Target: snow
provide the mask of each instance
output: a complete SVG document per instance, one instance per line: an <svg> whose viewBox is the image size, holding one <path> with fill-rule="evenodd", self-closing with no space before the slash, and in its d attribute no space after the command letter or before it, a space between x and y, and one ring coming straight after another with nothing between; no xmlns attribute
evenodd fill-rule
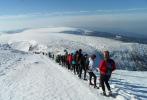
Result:
<svg viewBox="0 0 147 100"><path fill-rule="evenodd" d="M68 28L64 27L55 28L51 27L51 28L30 29L20 33L14 34L4 34L0 36L0 100L109 100L147 100L147 71L134 71L116 70L112 75L110 82L113 94L116 94L116 98L110 97L105 97L101 95L102 91L101 89L95 89L89 86L87 81L80 80L78 77L71 72L57 64L46 56L44 56L41 54L35 54L32 52L51 52L55 54L62 54L65 48L70 52L82 48L85 53L91 54L96 53L98 63L101 58L100 54L102 50L107 50L107 49L111 51L116 53L115 57L119 60L124 60L124 62L129 63L133 65L136 62L131 62L126 60L125 58L131 57L126 53L133 51L134 47L140 55L144 56L147 49L147 46L142 44L124 43L119 41L97 37L83 36L82 37L77 35L67 34L60 33L60 32L70 30L76 30L76 28ZM119 52L114 51L118 51L119 50L122 52L126 52L123 56L119 56ZM99 80L97 78L97 84L99 84ZM125 63L122 64L125 66Z"/></svg>
<svg viewBox="0 0 147 100"><path fill-rule="evenodd" d="M48 47L43 51L49 52L47 51L53 52L57 54L63 51L65 48L69 50L70 51L81 48L83 48L84 51L89 53L91 54L94 52L99 52L100 56L101 54L101 52L105 50L109 50L111 55L116 62L117 66L119 69L130 70L147 70L146 64L147 65L146 61L147 57L147 46L146 44L130 43L126 43L115 40L98 37L84 36L69 34L65 34L61 32L68 31L76 31L80 30L78 28L62 27L50 27L48 28L30 29L23 31L23 32L11 35L2 35L0 41L3 42L12 42L12 43L20 41L32 41L32 40L43 45ZM43 46L39 47L37 48L43 48L41 47ZM85 32L87 31L86 29ZM126 65L128 66L123 66Z"/></svg>
<svg viewBox="0 0 147 100"><path fill-rule="evenodd" d="M79 100L85 99L83 100L89 100L91 99L96 100L97 98L96 94L91 93L88 87L81 83L79 79L78 79L72 74L66 70L62 68L61 67L50 60L48 58L41 55L23 54L25 55L20 54L19 52L15 53L16 58L15 58L13 53L8 54L10 55L5 54L9 52L2 51L5 56L5 58L11 58L7 61L7 65L3 64L1 65L3 66L7 69L9 69L9 71L4 73L5 74L1 75L0 82L0 89L1 87L0 94L0 100L49 100L76 100L74 99ZM10 61L15 61L15 65L12 65L8 68L9 64L8 62L12 62ZM20 60L15 60L17 59L22 59ZM3 71L5 70L1 68ZM87 95L84 94L87 93Z"/></svg>

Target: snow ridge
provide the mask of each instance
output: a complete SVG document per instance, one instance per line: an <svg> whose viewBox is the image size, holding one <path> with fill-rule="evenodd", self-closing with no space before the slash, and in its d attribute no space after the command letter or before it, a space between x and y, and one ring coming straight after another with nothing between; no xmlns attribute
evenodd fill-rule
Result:
<svg viewBox="0 0 147 100"><path fill-rule="evenodd" d="M143 71L142 72L138 71L133 72L133 71L118 70L113 73L110 82L112 91L116 96L116 98L109 97L111 98L101 96L100 94L102 91L101 89L97 90L92 88L88 86L88 82L86 81L80 80L71 72L60 66L53 61L49 60L48 56L43 56L41 53L37 55L32 52L44 52L46 53L51 52L56 55L60 53L65 49L71 51L76 49L82 48L84 52L90 54L97 53L98 61L102 58L101 53L104 50L110 50L111 55L113 59L117 62L117 66L122 69L135 70L138 68L137 70L145 69L146 67L143 68L146 65L146 57L147 45L143 44L125 43L113 40L103 38L86 36L80 36L69 34L65 34L59 33L66 29L62 27L63 28L47 28L35 29L27 30L21 33L5 35L0 36L0 96L0 100L61 100L91 100L91 99L95 100L99 99L100 100L108 100L106 99L115 100L146 100L147 96L146 91L147 93L147 72ZM97 84L99 84L99 80L97 78ZM140 65L143 67L140 69Z"/></svg>
<svg viewBox="0 0 147 100"><path fill-rule="evenodd" d="M22 46L20 44L24 44L23 40L22 42L18 43L14 42L14 44L19 44L19 45L12 45L13 43L12 42L9 46L6 42L6 44L0 44L0 51L1 51L0 55L1 57L0 62L4 62L6 63L1 63L0 72L0 89L1 87L0 94L0 100L39 100L73 100L91 100L91 99L95 100L100 99L98 100L102 100L109 99L107 98L109 97L104 97L99 94L103 91L102 90L98 90L88 87L88 82L79 80L76 76L69 71L50 60L47 56L43 56L42 54L36 55L31 52L33 51L29 51L25 52L22 50L27 50ZM146 100L147 96L146 94L147 88L146 80L144 80L146 76L146 72L142 73L136 72L131 72L132 74L131 75L129 71L120 71L118 70L114 73L113 73L111 81L110 80L112 91L115 95L116 93L116 98L109 98L111 100ZM30 41L28 41L28 43L25 41L25 45L30 43ZM36 43L37 45L41 45L42 44ZM136 80L140 80L144 83L142 83L141 82ZM99 82L97 79L97 84L99 84ZM18 46L19 48L21 50L18 50ZM145 76L142 78L143 74ZM27 46L24 47L28 48ZM38 50L41 51L42 49Z"/></svg>

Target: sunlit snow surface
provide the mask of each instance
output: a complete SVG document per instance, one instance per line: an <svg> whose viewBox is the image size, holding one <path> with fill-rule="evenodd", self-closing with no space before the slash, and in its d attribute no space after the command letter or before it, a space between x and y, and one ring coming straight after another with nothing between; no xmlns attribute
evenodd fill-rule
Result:
<svg viewBox="0 0 147 100"><path fill-rule="evenodd" d="M135 71L136 72L131 71L117 70L113 73L110 83L114 94L117 94L115 98L109 97L111 98L101 96L100 94L102 91L101 89L97 90L89 86L87 81L79 80L77 76L73 75L70 71L68 71L57 64L46 56L33 54L34 51L39 52L51 52L55 54L62 54L65 48L70 51L76 50L82 48L84 52L90 54L97 53L98 63L101 58L101 52L104 50L110 50L112 57L116 62L119 68L132 70L134 67L136 68L140 67L139 64L147 64L141 61L146 57L147 47L146 45L134 43L125 43L113 40L97 37L84 36L68 34L60 33L63 31L73 30L75 31L78 29L74 28L60 27L58 28L47 28L33 29L27 30L21 33L13 34L2 34L0 37L0 100L109 100L113 99L120 100L147 100L147 72Z"/></svg>

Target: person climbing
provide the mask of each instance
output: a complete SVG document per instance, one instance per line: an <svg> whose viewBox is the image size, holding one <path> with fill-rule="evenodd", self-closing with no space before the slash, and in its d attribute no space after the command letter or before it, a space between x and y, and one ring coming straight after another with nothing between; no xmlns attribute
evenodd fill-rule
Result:
<svg viewBox="0 0 147 100"><path fill-rule="evenodd" d="M71 68L72 58L72 54L68 54L67 60L68 62L68 70L72 69Z"/></svg>
<svg viewBox="0 0 147 100"><path fill-rule="evenodd" d="M110 78L112 73L116 68L114 60L111 59L109 53L109 51L104 51L103 56L104 54L104 60L101 61L99 66L100 76L100 84L102 88L103 91L103 95L106 95L105 88L105 84L109 92L109 96L110 95L112 94L110 86L108 81L109 81Z"/></svg>
<svg viewBox="0 0 147 100"><path fill-rule="evenodd" d="M88 80L86 78L86 74L89 63L90 62L85 60L90 60L88 58L88 54L84 54L86 55L82 55L81 58L80 66L79 75L80 79L82 75L82 71L84 71L84 80Z"/></svg>
<svg viewBox="0 0 147 100"><path fill-rule="evenodd" d="M76 73L79 74L79 72L78 65L79 67L78 63L79 51L77 49L75 56L76 57L75 60L76 64L75 69L76 67Z"/></svg>
<svg viewBox="0 0 147 100"><path fill-rule="evenodd" d="M72 68L74 72L75 75L76 73L76 52L73 52L72 55Z"/></svg>
<svg viewBox="0 0 147 100"><path fill-rule="evenodd" d="M94 53L89 59L89 69L88 67L89 71L88 70L89 74L89 85L94 85L94 88L97 88L96 83L96 78L97 78L95 74L94 73L95 70L97 70L95 66L95 62L96 56ZM94 77L94 84L92 84L91 79L92 81L92 77Z"/></svg>
<svg viewBox="0 0 147 100"><path fill-rule="evenodd" d="M61 64L63 68L64 65L64 55L61 55Z"/></svg>
<svg viewBox="0 0 147 100"><path fill-rule="evenodd" d="M69 67L70 65L69 69L72 70L72 64L73 58L72 57L73 53L71 53L69 57Z"/></svg>
<svg viewBox="0 0 147 100"><path fill-rule="evenodd" d="M88 71L89 59L88 54L85 54L84 57L84 80L88 80L86 78L87 69Z"/></svg>
<svg viewBox="0 0 147 100"><path fill-rule="evenodd" d="M65 67L68 68L68 51L66 50L64 50L65 54L64 53L65 59L64 57L65 61Z"/></svg>
<svg viewBox="0 0 147 100"><path fill-rule="evenodd" d="M78 56L78 62L77 60L78 64L78 76L81 80L82 69L84 65L83 60L83 58L82 49L79 49Z"/></svg>

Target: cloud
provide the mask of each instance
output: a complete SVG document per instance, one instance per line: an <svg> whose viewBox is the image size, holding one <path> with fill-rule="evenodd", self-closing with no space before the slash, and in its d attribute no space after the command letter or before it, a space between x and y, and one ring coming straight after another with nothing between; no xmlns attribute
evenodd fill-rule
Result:
<svg viewBox="0 0 147 100"><path fill-rule="evenodd" d="M86 10L76 11L72 11L58 12L49 12L39 13L41 12L33 13L20 14L16 15L2 15L1 14L0 19L9 19L22 18L26 18L30 17L28 18L35 17L44 17L49 16L47 17L58 16L64 16L75 15L79 16L77 15L83 15L81 14L86 15L93 15L108 14L112 14L116 13L117 14L126 13L130 12L129 13L133 12L131 13L138 12L136 13L141 12L147 13L145 12L147 12L147 8L133 8L129 9L121 9L107 10L98 10L90 11Z"/></svg>
<svg viewBox="0 0 147 100"><path fill-rule="evenodd" d="M93 28L104 31L119 31L130 32L141 33L146 34L147 32L146 28L147 24L147 14L146 12L142 12L142 13L136 11L142 11L147 10L147 8L132 8L134 9L118 10L105 10L87 11L80 11L62 12L51 12L41 13L37 13L14 15L8 15L0 16L0 31L3 30L8 30L21 28L36 27L56 26L67 26L76 27ZM129 13L132 12L134 13Z"/></svg>
<svg viewBox="0 0 147 100"><path fill-rule="evenodd" d="M96 10L95 12L99 13L100 14L108 14L108 13L112 14L116 14L129 13L131 14L136 13L147 13L147 8L132 8L128 9L121 9L107 10Z"/></svg>
<svg viewBox="0 0 147 100"><path fill-rule="evenodd" d="M130 8L132 9L128 9L126 10L133 11L137 11L140 10L138 11L143 10L147 10L147 8Z"/></svg>

